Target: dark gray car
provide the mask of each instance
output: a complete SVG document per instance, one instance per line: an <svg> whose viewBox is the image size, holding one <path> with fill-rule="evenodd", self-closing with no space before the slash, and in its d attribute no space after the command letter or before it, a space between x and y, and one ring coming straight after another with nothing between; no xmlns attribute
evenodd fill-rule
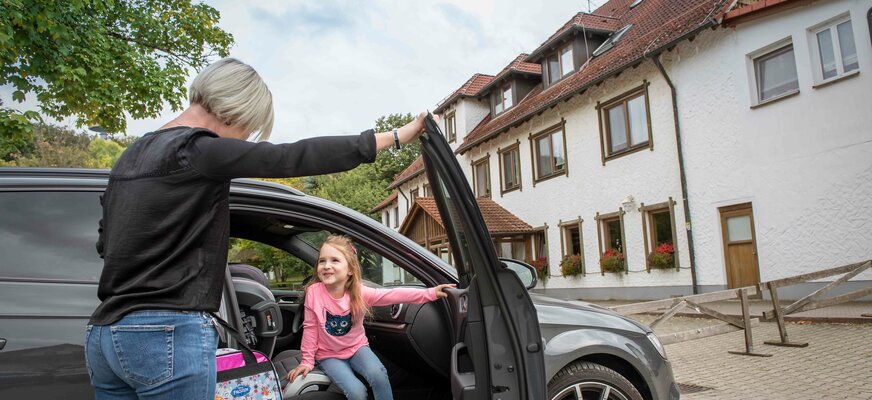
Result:
<svg viewBox="0 0 872 400"><path fill-rule="evenodd" d="M405 237L366 216L339 205L275 184L250 180L235 180L231 187L231 236L268 245L310 264L317 255L318 239L330 231L350 234L359 246L365 276L371 285L433 286L442 283L458 283L448 299L425 304L376 308L365 326L370 344L386 364L397 399L564 399L678 399L678 392L664 350L648 327L594 305L528 294L523 286L533 284L531 267L508 260L498 260L467 183L451 151L433 123L428 120L428 134L422 140L426 169L451 243L454 267ZM82 343L85 323L97 304L96 291L102 264L94 249L97 222L101 214L99 198L107 183L108 170L0 169L0 398L93 398L84 363ZM300 348L302 291L289 289L268 291L258 280L232 274L228 268L222 314L247 333L251 344L278 359ZM262 323L264 314L280 312L279 325L270 330ZM530 274L523 283L512 270Z"/></svg>

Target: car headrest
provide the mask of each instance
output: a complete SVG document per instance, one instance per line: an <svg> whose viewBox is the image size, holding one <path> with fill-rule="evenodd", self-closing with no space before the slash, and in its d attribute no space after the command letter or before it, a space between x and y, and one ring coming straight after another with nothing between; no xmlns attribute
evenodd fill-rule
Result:
<svg viewBox="0 0 872 400"><path fill-rule="evenodd" d="M250 265L240 264L233 264L229 266L232 277L240 277L249 279L259 283L268 288L269 286L269 281L265 273L256 267Z"/></svg>

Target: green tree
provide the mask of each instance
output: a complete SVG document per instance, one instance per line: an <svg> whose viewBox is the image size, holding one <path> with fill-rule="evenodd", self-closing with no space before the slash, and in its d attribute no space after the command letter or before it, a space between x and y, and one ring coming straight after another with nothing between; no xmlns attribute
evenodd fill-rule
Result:
<svg viewBox="0 0 872 400"><path fill-rule="evenodd" d="M421 154L420 143L418 140L403 146L399 149L391 148L386 151L381 152L376 159L375 164L379 179L386 180L388 184L393 181L394 177L412 163ZM413 120L414 116L410 113L403 114L398 113L380 117L376 122L375 131L380 132L392 131L392 129L401 127Z"/></svg>
<svg viewBox="0 0 872 400"><path fill-rule="evenodd" d="M85 163L85 166L91 168L111 168L115 163L125 149L118 143L111 140L104 140L99 138L95 138L88 144L87 151L88 158Z"/></svg>
<svg viewBox="0 0 872 400"><path fill-rule="evenodd" d="M125 117L144 118L157 117L167 102L175 112L180 110L185 93L184 84L190 68L201 70L214 55L226 56L233 41L232 36L218 27L219 12L210 6L185 0L0 0L0 85L13 85L12 99L21 103L29 93L35 95L42 114L59 119L76 116L78 126L98 125L110 132L123 132L126 127ZM27 140L30 131L21 121L22 114L5 110L0 113L0 124L5 134Z"/></svg>
<svg viewBox="0 0 872 400"><path fill-rule="evenodd" d="M32 128L31 140L14 153L6 160L0 160L0 166L44 167L95 168L110 168L127 146L114 140L105 140L92 137L84 133L78 133L71 130L50 125L39 124L30 127Z"/></svg>
<svg viewBox="0 0 872 400"><path fill-rule="evenodd" d="M387 196L386 188L393 180L396 175L410 165L420 154L420 143L416 141L403 146L399 149L391 148L379 153L374 163L362 165L352 170L339 173L308 178L304 179L306 191L319 197L331 200L368 215L370 210ZM390 131L394 128L398 128L412 121L414 117L409 113L405 114L399 113L380 117L376 122L375 131L380 132Z"/></svg>

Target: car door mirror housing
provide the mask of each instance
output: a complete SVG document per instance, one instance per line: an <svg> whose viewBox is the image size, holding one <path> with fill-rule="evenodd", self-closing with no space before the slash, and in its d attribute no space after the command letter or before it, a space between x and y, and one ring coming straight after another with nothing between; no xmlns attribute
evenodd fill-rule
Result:
<svg viewBox="0 0 872 400"><path fill-rule="evenodd" d="M500 260L503 267L512 271L516 274L523 284L528 290L534 288L538 281L535 269L531 266L514 260Z"/></svg>

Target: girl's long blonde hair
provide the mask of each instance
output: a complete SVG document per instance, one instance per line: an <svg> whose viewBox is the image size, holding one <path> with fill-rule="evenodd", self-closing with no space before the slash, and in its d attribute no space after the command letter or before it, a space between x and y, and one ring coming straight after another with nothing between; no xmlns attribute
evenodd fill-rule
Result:
<svg viewBox="0 0 872 400"><path fill-rule="evenodd" d="M362 270L358 258L357 251L349 237L345 235L335 234L330 234L323 243L322 246L329 245L341 252L346 259L349 269L351 275L345 285L346 292L349 294L352 317L355 321L361 319L370 313L370 309L363 299L362 294ZM317 261L316 263L316 270L314 275L307 287L319 282L321 282L317 272Z"/></svg>

